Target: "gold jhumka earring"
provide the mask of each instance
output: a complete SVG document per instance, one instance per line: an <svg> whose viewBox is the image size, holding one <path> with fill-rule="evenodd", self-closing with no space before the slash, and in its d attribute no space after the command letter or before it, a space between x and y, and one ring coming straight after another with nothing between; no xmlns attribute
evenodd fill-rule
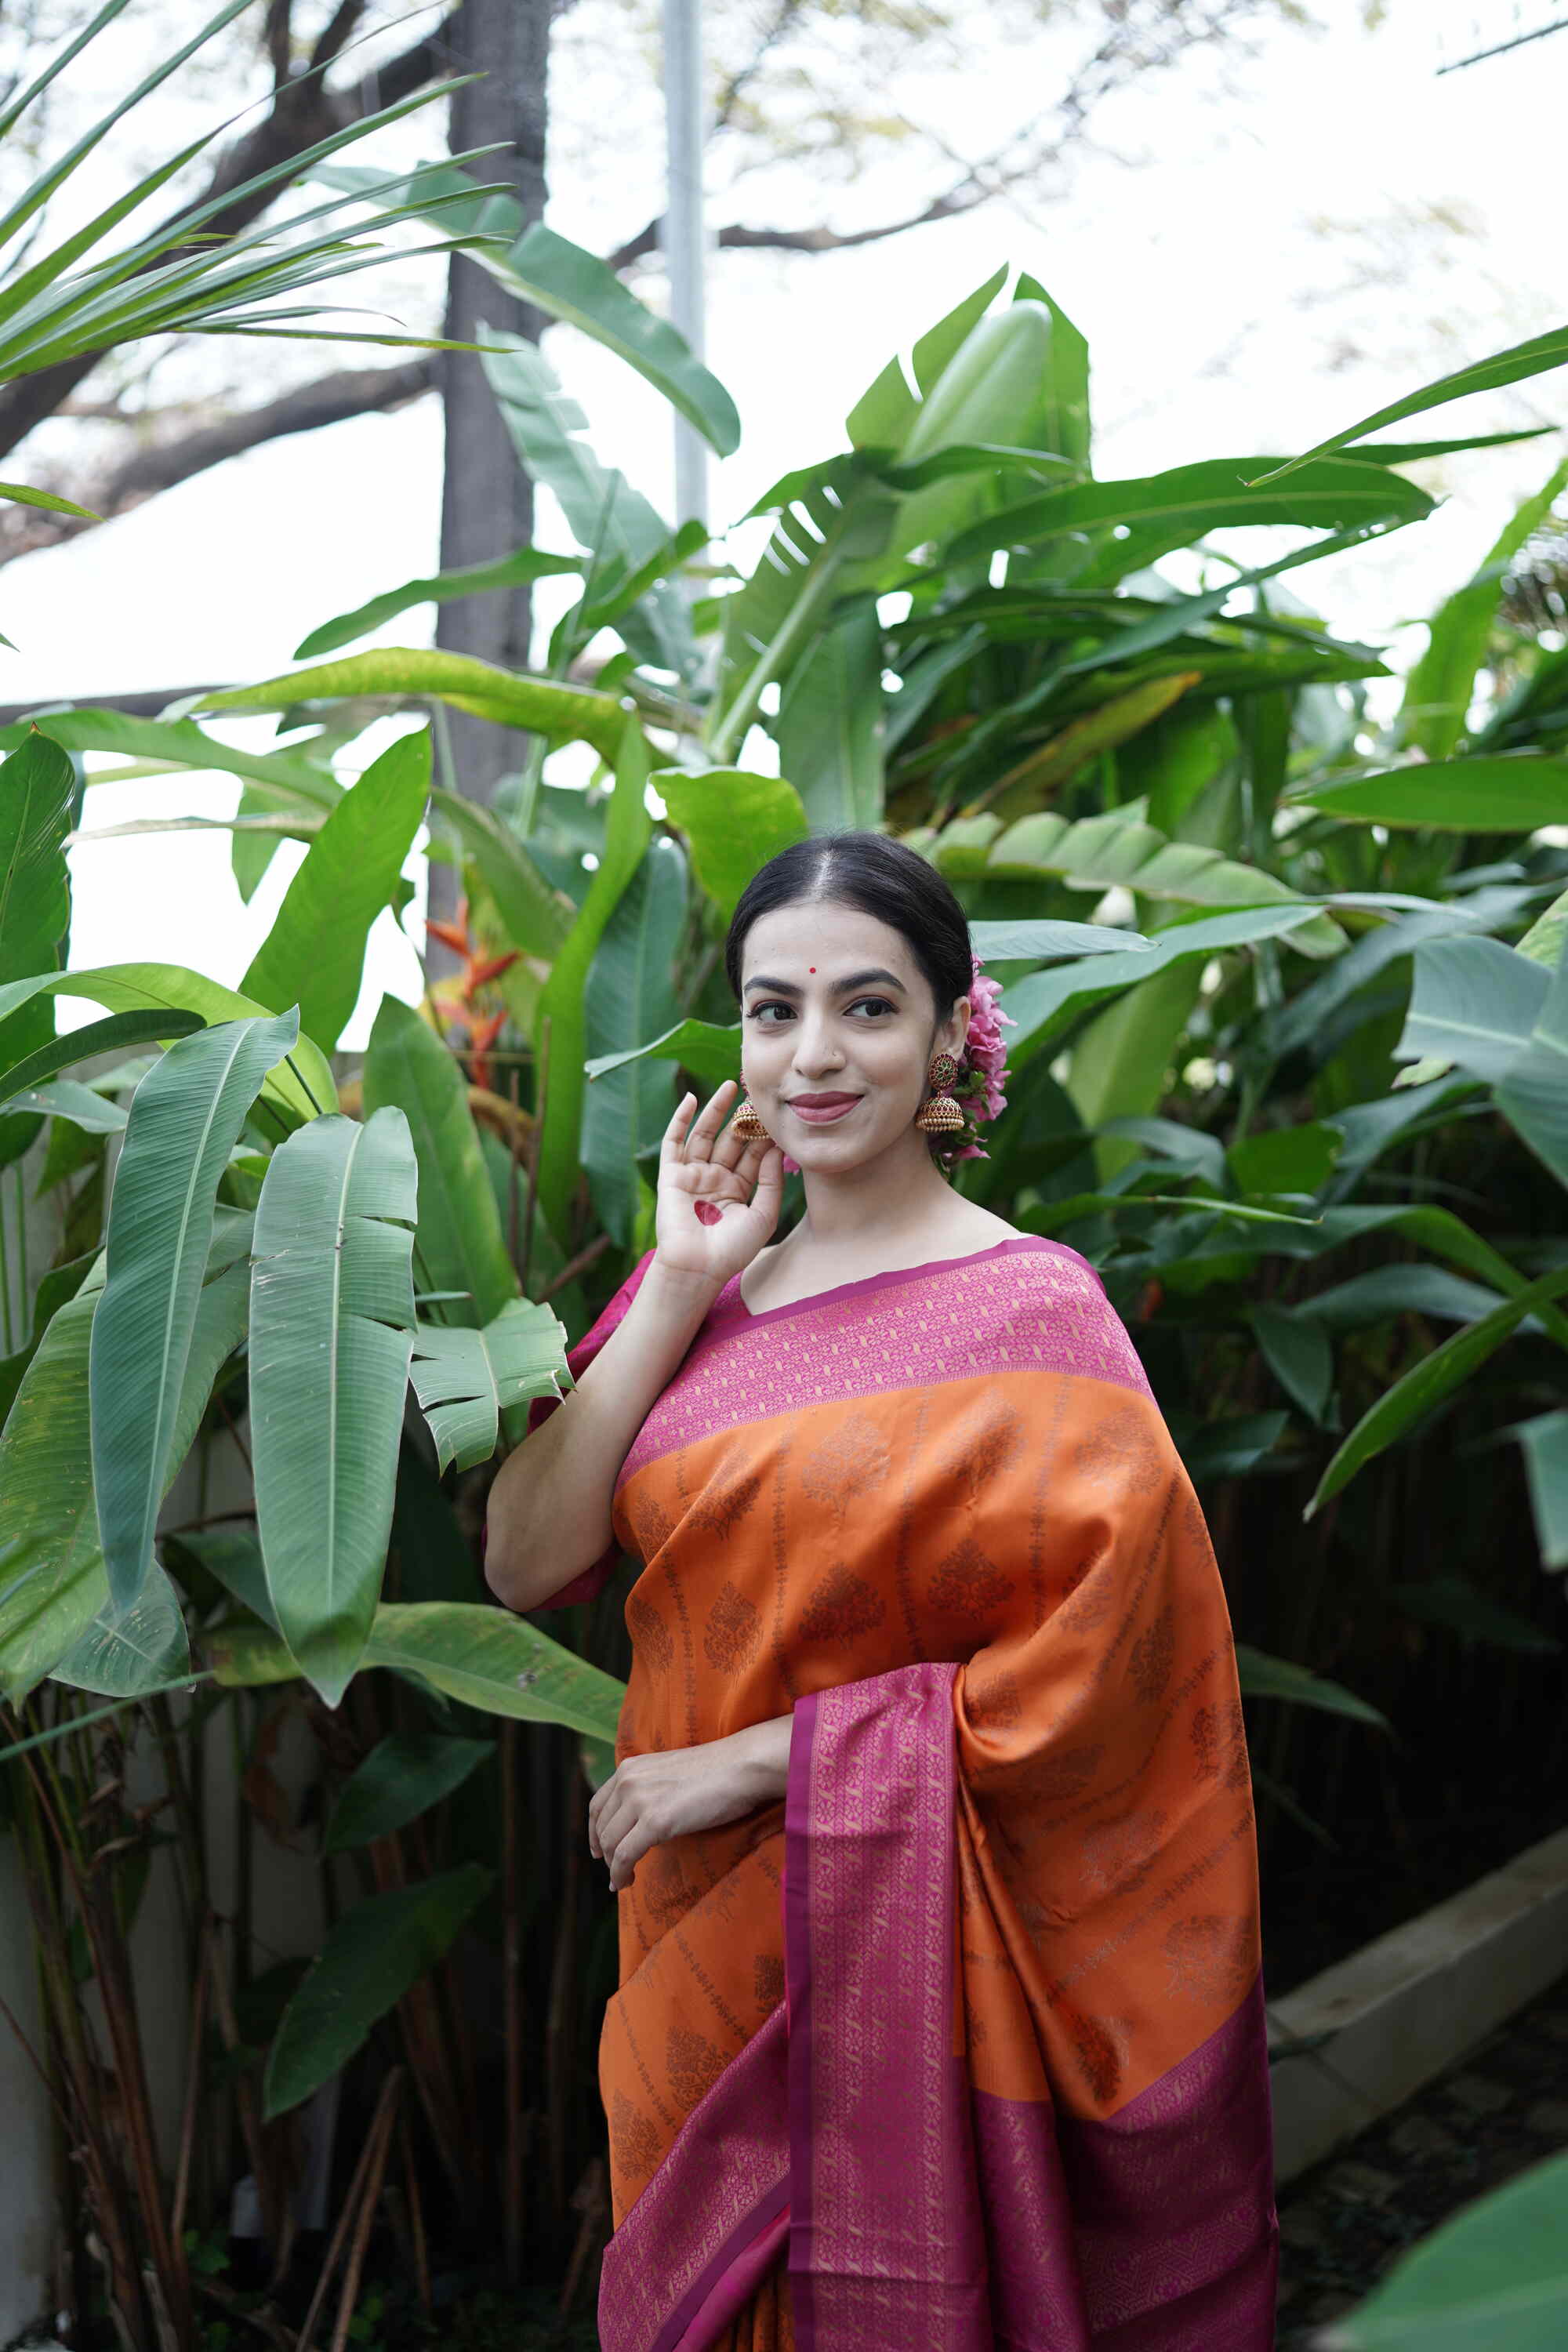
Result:
<svg viewBox="0 0 1568 2352"><path fill-rule="evenodd" d="M756 1108L748 1097L742 1096L733 1113L731 1122L731 1131L745 1142L771 1139Z"/></svg>
<svg viewBox="0 0 1568 2352"><path fill-rule="evenodd" d="M914 1117L913 1125L928 1136L937 1136L955 1132L963 1127L963 1113L950 1091L959 1075L959 1062L950 1054L942 1051L932 1059L928 1074L928 1096Z"/></svg>

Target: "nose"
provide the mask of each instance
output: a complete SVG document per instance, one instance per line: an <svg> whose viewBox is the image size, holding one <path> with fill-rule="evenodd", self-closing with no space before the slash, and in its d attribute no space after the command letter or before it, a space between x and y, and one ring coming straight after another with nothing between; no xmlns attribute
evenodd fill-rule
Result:
<svg viewBox="0 0 1568 2352"><path fill-rule="evenodd" d="M824 1008L805 1006L798 1020L794 1061L796 1071L804 1080L815 1081L843 1069L845 1057L831 1014Z"/></svg>

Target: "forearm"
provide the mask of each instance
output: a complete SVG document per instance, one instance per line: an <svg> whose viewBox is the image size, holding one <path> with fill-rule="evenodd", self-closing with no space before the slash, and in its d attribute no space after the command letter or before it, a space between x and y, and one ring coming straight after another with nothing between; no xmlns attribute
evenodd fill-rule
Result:
<svg viewBox="0 0 1568 2352"><path fill-rule="evenodd" d="M750 1800L744 1809L750 1811L784 1800L787 1790L793 1714L787 1714L743 1727L721 1743L733 1750L735 1771Z"/></svg>
<svg viewBox="0 0 1568 2352"><path fill-rule="evenodd" d="M562 1404L502 1465L490 1489L487 1510L486 1577L498 1597L513 1610L529 1611L598 1559L612 1538L611 1509L616 1478L647 1412L681 1361L716 1295L715 1284L666 1269L655 1256L624 1319Z"/></svg>

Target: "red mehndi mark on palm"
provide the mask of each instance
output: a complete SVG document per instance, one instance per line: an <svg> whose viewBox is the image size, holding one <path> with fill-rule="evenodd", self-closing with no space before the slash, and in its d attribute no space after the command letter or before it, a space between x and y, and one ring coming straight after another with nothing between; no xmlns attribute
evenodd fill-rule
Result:
<svg viewBox="0 0 1568 2352"><path fill-rule="evenodd" d="M694 1204L695 1214L706 1226L721 1222L721 1213L716 1204L705 1199L699 1199Z"/></svg>

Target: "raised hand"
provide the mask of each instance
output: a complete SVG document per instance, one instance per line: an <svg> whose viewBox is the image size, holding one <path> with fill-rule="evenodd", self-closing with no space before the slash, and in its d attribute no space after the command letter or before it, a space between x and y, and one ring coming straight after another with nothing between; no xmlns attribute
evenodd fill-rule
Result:
<svg viewBox="0 0 1568 2352"><path fill-rule="evenodd" d="M658 1259L670 1270L721 1283L748 1265L770 1238L777 1221L783 1195L783 1151L767 1139L747 1143L722 1124L737 1093L735 1082L726 1079L694 1118L695 1096L688 1092L678 1106L662 1139L657 1197L656 1238Z"/></svg>

